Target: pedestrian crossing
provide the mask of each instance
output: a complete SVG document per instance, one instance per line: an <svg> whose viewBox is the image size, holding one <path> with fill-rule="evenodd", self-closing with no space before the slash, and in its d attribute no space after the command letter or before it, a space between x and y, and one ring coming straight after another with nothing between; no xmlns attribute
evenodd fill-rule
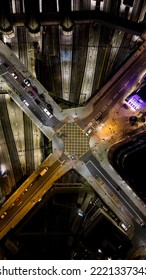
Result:
<svg viewBox="0 0 146 280"><path fill-rule="evenodd" d="M75 123L67 123L57 132L59 136L60 136L64 143L64 149L71 157L74 156L74 159L78 159L85 153L89 150L89 137L87 137L83 130Z"/></svg>

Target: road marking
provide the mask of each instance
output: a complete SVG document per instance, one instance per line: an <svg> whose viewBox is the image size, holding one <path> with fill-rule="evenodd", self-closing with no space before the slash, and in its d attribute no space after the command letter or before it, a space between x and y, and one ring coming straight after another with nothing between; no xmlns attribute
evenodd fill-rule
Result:
<svg viewBox="0 0 146 280"><path fill-rule="evenodd" d="M89 160L86 165L89 163L91 163L95 168L101 175L101 178L102 176L105 180L105 181L109 183L113 189L117 192L116 190L110 181L108 181L108 180L104 175L95 165L91 160ZM117 194L124 200L125 204L127 204L130 209L131 207L131 209L136 215L140 220L140 223L142 219L132 207L124 198L120 193ZM93 175L92 176L95 178Z"/></svg>
<svg viewBox="0 0 146 280"><path fill-rule="evenodd" d="M119 91L119 93L125 88L122 87ZM117 93L117 95L118 95L118 94Z"/></svg>
<svg viewBox="0 0 146 280"><path fill-rule="evenodd" d="M134 74L129 78L131 79L136 75Z"/></svg>
<svg viewBox="0 0 146 280"><path fill-rule="evenodd" d="M140 72L138 71L141 70L141 67L139 67L136 71L136 72Z"/></svg>

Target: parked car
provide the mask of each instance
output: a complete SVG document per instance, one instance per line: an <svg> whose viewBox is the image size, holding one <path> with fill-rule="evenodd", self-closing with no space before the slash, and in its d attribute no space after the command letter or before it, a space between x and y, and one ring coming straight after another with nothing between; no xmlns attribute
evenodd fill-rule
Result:
<svg viewBox="0 0 146 280"><path fill-rule="evenodd" d="M43 109L45 113L50 117L48 118L52 118L54 116L45 108Z"/></svg>
<svg viewBox="0 0 146 280"><path fill-rule="evenodd" d="M15 78L13 79L17 79L18 78L15 72L12 72L11 75Z"/></svg>
<svg viewBox="0 0 146 280"><path fill-rule="evenodd" d="M37 105L39 105L41 102L37 99L34 100Z"/></svg>
<svg viewBox="0 0 146 280"><path fill-rule="evenodd" d="M34 94L30 91L28 91L28 95L31 97L34 97Z"/></svg>
<svg viewBox="0 0 146 280"><path fill-rule="evenodd" d="M24 79L23 81L26 86L29 87L31 86L31 84L29 80L30 79Z"/></svg>
<svg viewBox="0 0 146 280"><path fill-rule="evenodd" d="M26 100L23 100L23 101L28 108L29 104Z"/></svg>
<svg viewBox="0 0 146 280"><path fill-rule="evenodd" d="M22 196L21 194L19 197L17 197L15 201L18 202L21 200Z"/></svg>
<svg viewBox="0 0 146 280"><path fill-rule="evenodd" d="M6 69L10 68L9 67L9 65L8 64L4 62L3 64Z"/></svg>
<svg viewBox="0 0 146 280"><path fill-rule="evenodd" d="M3 219L7 214L6 210L1 216L1 219Z"/></svg>

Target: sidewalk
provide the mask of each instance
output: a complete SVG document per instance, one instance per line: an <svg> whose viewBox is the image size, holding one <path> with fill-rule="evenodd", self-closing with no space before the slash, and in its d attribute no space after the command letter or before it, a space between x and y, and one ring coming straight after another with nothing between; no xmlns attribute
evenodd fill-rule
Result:
<svg viewBox="0 0 146 280"><path fill-rule="evenodd" d="M101 124L97 125L96 131L93 137L91 137L90 142L90 146L93 153L95 157L99 160L101 165L106 171L113 179L122 190L134 203L145 216L146 214L146 207L144 207L144 204L134 192L113 168L108 159L108 153L111 147L117 143L119 143L128 138L127 137L125 138L126 133L133 131L137 128L135 127L131 127L129 123L129 117L131 114L131 112L117 105L115 105L111 111L108 117L108 120ZM139 128L142 132L146 129L145 125L140 125Z"/></svg>

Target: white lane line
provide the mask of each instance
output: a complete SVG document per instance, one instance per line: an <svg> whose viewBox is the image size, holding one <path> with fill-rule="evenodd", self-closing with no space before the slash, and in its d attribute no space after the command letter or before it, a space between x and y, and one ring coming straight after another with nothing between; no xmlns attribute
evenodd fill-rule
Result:
<svg viewBox="0 0 146 280"><path fill-rule="evenodd" d="M111 187L115 190L114 186L112 184L104 175L95 165L90 159L87 163L87 164L90 163L93 165L98 172L99 173L100 173L105 180L110 186L111 184ZM125 202L131 209L136 215L140 220L141 223L142 219L132 207L123 197L120 193L118 193Z"/></svg>

